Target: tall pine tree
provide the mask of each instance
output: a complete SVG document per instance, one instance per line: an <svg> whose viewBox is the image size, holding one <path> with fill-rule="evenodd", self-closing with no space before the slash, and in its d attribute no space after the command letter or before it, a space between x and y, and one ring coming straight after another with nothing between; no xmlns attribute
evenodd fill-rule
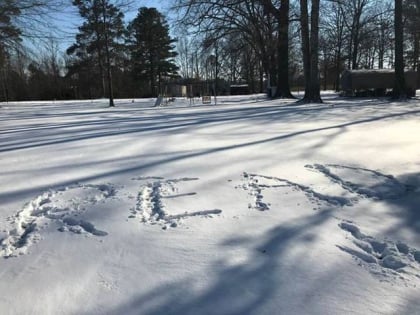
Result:
<svg viewBox="0 0 420 315"><path fill-rule="evenodd" d="M125 30L123 22L123 13L114 5L108 0L73 0L73 5L77 6L81 17L86 21L79 27L79 32L76 36L76 43L67 50L68 54L77 56L78 62L73 64L73 68L88 66L93 62L98 71L99 77L101 84L101 94L105 97L106 85L107 81L107 87L110 107L114 106L113 96L112 73L112 63L118 55L121 45L121 40L125 34Z"/></svg>
<svg viewBox="0 0 420 315"><path fill-rule="evenodd" d="M169 27L163 15L155 8L151 8L141 7L136 17L128 26L129 36L129 43L132 67L134 76L137 80L148 84L150 94L154 96L161 92L161 86L164 78L174 76L178 68L175 64L174 58L177 54L174 50L174 44L175 40L170 37L169 32Z"/></svg>

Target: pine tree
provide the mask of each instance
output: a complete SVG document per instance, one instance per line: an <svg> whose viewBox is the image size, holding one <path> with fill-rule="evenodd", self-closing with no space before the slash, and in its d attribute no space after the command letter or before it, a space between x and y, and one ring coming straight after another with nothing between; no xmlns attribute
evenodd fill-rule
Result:
<svg viewBox="0 0 420 315"><path fill-rule="evenodd" d="M176 41L169 36L169 27L163 15L155 8L151 8L141 7L136 17L128 26L129 36L129 43L132 66L133 73L136 79L142 82L147 82L149 86L149 92L154 96L161 92L161 85L164 77L170 77L175 75L178 69L173 59L177 54L174 50L173 43Z"/></svg>
<svg viewBox="0 0 420 315"><path fill-rule="evenodd" d="M90 61L94 61L100 77L102 96L105 96L106 86L105 88L106 76L108 85L109 106L114 106L113 96L112 75L112 61L116 58L121 47L120 41L125 34L125 30L123 22L123 14L119 9L108 0L73 0L73 5L77 6L81 17L86 21L79 27L79 32L76 36L76 43L67 50L68 54L77 56L80 62L74 66L88 65Z"/></svg>

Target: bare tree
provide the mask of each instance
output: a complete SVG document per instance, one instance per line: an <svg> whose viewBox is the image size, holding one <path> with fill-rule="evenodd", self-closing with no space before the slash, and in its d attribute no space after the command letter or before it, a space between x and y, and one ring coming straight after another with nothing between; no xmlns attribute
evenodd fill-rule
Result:
<svg viewBox="0 0 420 315"><path fill-rule="evenodd" d="M344 9L339 3L333 2L327 4L323 11L323 17L322 22L324 42L323 43L328 47L321 47L325 53L329 52L331 55L332 65L334 69L335 76L334 81L335 88L338 92L340 79L340 74L343 69L344 57L345 36L346 16ZM323 80L326 80L325 76Z"/></svg>
<svg viewBox="0 0 420 315"><path fill-rule="evenodd" d="M354 69L365 68L363 69L384 68L393 65L394 61L394 55L393 6L390 0L327 0L322 2L321 13L320 50L322 54L322 78L324 81L324 86L332 83L337 91L339 89L340 81L340 74L345 68ZM334 80L330 79L334 76Z"/></svg>
<svg viewBox="0 0 420 315"><path fill-rule="evenodd" d="M369 0L352 0L348 2L348 7L351 13L350 37L349 46L349 55L352 58L348 60L351 62L351 69L358 69L358 62L359 52L361 37L361 31L363 27L366 22L366 20L362 18L365 9L369 2Z"/></svg>
<svg viewBox="0 0 420 315"><path fill-rule="evenodd" d="M57 39L61 38L62 34L59 27L55 23L55 14L63 12L63 10L68 4L68 0L20 0L18 1L14 1L20 13L15 16L14 22L21 31L24 38L28 41L35 41L38 43L43 40L47 40L53 37Z"/></svg>
<svg viewBox="0 0 420 315"><path fill-rule="evenodd" d="M385 14L389 9L388 0L329 0L330 6L345 17L341 22L345 25L344 29L337 28L343 31L341 38L342 43L347 46L346 52L347 56L347 67L350 69L357 69L361 66L361 62L364 60L364 67L369 67L374 57L376 58L378 51L377 37L379 38L377 33L380 26L380 17L383 17L382 22L389 18ZM385 36L386 28L383 28L383 35Z"/></svg>
<svg viewBox="0 0 420 315"><path fill-rule="evenodd" d="M241 42L237 41L237 50L245 53L244 44L250 47L258 57L266 75L271 79L271 84L277 86L278 96L291 97L289 85L288 35L289 11L289 0L282 0L279 4L275 1L230 0L226 1L218 0L214 1L208 0L177 0L174 8L183 13L178 20L193 29L195 34L200 33L207 39L212 38L221 45L220 39L233 37L240 38ZM219 54L223 54L222 50L228 46L219 45ZM231 45L228 50L233 51Z"/></svg>
<svg viewBox="0 0 420 315"><path fill-rule="evenodd" d="M60 51L58 42L52 38L45 44L44 52L42 53L41 60L42 61L41 65L44 71L48 78L48 83L50 91L50 97L56 99L61 98L62 94L62 90L61 77L63 72L64 66L63 61L60 55Z"/></svg>

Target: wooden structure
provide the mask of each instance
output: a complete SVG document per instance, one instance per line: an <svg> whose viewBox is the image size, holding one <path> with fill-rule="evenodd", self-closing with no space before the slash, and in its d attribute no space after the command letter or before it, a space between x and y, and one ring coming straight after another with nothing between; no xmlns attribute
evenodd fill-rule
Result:
<svg viewBox="0 0 420 315"><path fill-rule="evenodd" d="M250 92L248 84L243 84L241 85L230 85L230 95L246 95L250 94Z"/></svg>
<svg viewBox="0 0 420 315"><path fill-rule="evenodd" d="M362 96L382 96L386 95L388 89L392 89L394 86L395 73L393 69L383 69L379 70L346 70L341 73L341 85L344 95L349 96L361 95ZM407 95L411 96L415 96L417 85L417 73L414 71L406 71L405 76L407 91Z"/></svg>

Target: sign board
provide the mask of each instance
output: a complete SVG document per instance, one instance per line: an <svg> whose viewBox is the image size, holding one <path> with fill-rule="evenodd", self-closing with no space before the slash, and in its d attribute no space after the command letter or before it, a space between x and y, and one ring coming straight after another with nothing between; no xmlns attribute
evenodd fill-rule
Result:
<svg viewBox="0 0 420 315"><path fill-rule="evenodd" d="M210 104L211 102L211 96L202 96L202 103L205 104Z"/></svg>

